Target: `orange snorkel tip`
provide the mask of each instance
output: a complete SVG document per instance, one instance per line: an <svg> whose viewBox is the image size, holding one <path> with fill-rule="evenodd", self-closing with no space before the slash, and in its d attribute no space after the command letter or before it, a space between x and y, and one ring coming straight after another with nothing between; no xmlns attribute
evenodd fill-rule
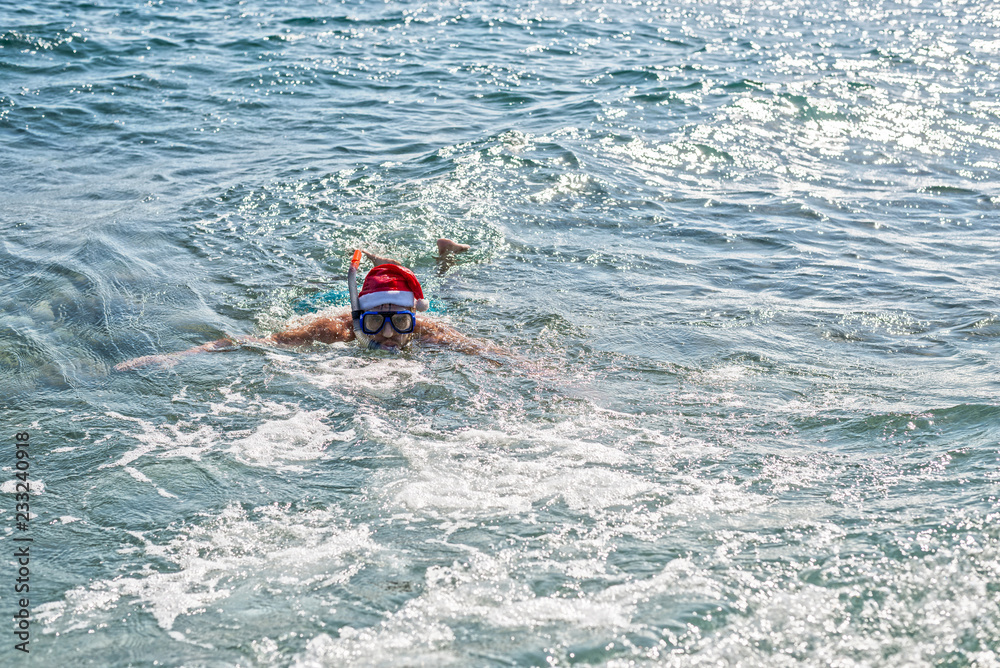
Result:
<svg viewBox="0 0 1000 668"><path fill-rule="evenodd" d="M356 331L357 329L357 314L359 314L357 281L356 276L363 253L361 249L356 249L353 253L348 271L348 285L350 297L352 313Z"/></svg>

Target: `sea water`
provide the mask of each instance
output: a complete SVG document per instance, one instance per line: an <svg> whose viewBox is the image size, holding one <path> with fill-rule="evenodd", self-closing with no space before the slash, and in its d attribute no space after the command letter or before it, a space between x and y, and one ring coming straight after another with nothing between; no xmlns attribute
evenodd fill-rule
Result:
<svg viewBox="0 0 1000 668"><path fill-rule="evenodd" d="M0 397L2 404L0 526L0 665L133 666L924 666L1000 665L1000 271L1000 8L985 0L375 2L286 0L203 1L36 0L0 6ZM358 246L412 266L445 323L507 351L487 358L424 345L396 356L337 343L288 349L255 345L122 373L111 367L133 357L180 351L223 336L268 335L345 287L347 259ZM29 655L15 649L15 621L18 538L30 538ZM16 433L29 433L30 521L18 529ZM443 265L434 257L439 236L472 246Z"/></svg>

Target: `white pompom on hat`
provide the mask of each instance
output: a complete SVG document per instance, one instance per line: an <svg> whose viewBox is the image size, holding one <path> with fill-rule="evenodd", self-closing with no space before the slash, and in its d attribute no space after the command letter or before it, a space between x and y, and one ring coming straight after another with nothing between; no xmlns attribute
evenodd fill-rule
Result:
<svg viewBox="0 0 1000 668"><path fill-rule="evenodd" d="M381 264L370 270L365 279L359 297L358 304L360 309L365 310L384 304L391 304L413 309L417 311L426 311L429 307L429 301L425 299L419 282L413 272L403 267L393 264Z"/></svg>

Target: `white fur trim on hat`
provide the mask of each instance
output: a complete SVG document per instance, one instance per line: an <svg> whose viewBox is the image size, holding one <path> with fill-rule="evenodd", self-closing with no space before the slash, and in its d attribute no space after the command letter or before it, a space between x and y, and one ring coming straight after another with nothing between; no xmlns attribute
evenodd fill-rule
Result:
<svg viewBox="0 0 1000 668"><path fill-rule="evenodd" d="M389 304L396 305L408 308L414 308L414 293L410 291L392 291L373 292L360 296L358 303L360 309L365 310L376 307L383 304ZM418 308L417 310L427 310Z"/></svg>

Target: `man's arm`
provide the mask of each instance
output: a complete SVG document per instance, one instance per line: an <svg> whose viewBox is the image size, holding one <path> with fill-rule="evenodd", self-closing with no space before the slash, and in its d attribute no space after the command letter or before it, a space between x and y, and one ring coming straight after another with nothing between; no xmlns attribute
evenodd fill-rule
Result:
<svg viewBox="0 0 1000 668"><path fill-rule="evenodd" d="M194 347L187 350L167 354L143 356L120 363L114 367L114 371L123 371L155 365L167 368L174 366L180 358L206 352L222 352L232 350L244 343L291 345L300 345L316 342L329 343L350 341L355 338L349 312L334 316L316 318L307 323L275 333L265 338L246 336L234 339L224 338Z"/></svg>
<svg viewBox="0 0 1000 668"><path fill-rule="evenodd" d="M463 334L454 328L443 323L422 318L418 318L415 330L421 341L444 346L468 354L478 354L489 353L505 355L507 351L492 343L472 338Z"/></svg>
<svg viewBox="0 0 1000 668"><path fill-rule="evenodd" d="M125 371L155 365L165 368L169 368L175 365L180 358L204 352L220 352L234 349L240 345L230 339L223 338L187 350L171 353L138 357L119 363L113 367L115 371ZM254 337L246 337L247 340Z"/></svg>
<svg viewBox="0 0 1000 668"><path fill-rule="evenodd" d="M298 324L264 338L247 336L234 339L224 338L179 352L139 357L120 363L113 368L118 372L155 365L167 368L174 366L180 358L204 352L220 352L232 350L244 343L251 343L267 345L303 345L316 342L324 343L347 342L355 339L351 314L343 313L337 315L312 319L304 324ZM487 354L510 356L509 352L492 343L467 336L448 325L421 317L416 322L415 333L422 342L445 346L463 353L480 355Z"/></svg>
<svg viewBox="0 0 1000 668"><path fill-rule="evenodd" d="M316 318L303 325L293 327L270 335L265 341L285 345L299 345L316 342L327 343L344 342L353 341L355 336L350 312L333 316Z"/></svg>

